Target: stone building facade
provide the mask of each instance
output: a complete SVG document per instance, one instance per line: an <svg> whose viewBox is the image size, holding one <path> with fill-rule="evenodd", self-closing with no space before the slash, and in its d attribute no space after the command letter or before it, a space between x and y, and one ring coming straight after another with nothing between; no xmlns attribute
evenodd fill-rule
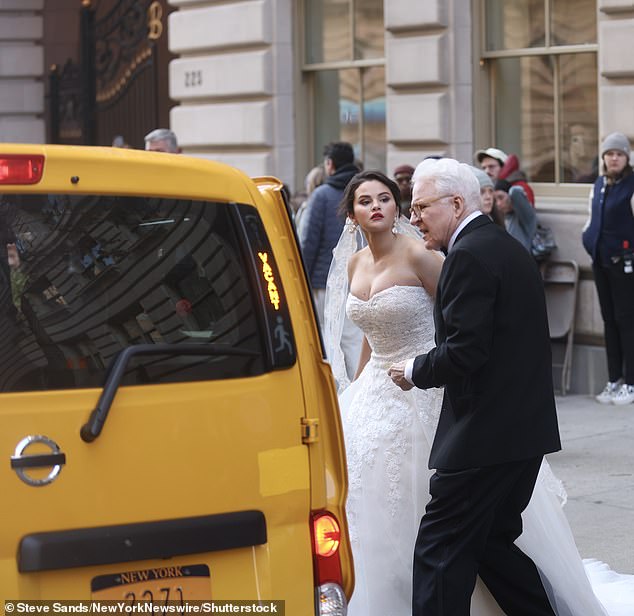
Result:
<svg viewBox="0 0 634 616"><path fill-rule="evenodd" d="M366 165L390 171L400 163L415 164L428 154L445 154L471 163L475 149L493 145L518 154L535 187L539 217L553 228L558 244L556 258L577 260L581 271L577 307L573 391L599 390L605 379L601 321L588 258L582 250L579 236L587 215L588 181L601 139L616 129L634 139L634 4L629 0L369 0L167 0L172 9L166 22L169 50L176 56L169 65L170 126L177 134L184 153L225 161L252 175L276 175L294 189L301 189L306 172L320 160L323 144L334 139L349 139ZM45 141L42 30L42 10L46 0L0 0L0 139L7 141Z"/></svg>
<svg viewBox="0 0 634 616"><path fill-rule="evenodd" d="M16 141L37 143L45 141L44 104L44 52L41 42L43 34L43 20L39 11L43 8L44 0L0 0L0 141L16 142Z"/></svg>

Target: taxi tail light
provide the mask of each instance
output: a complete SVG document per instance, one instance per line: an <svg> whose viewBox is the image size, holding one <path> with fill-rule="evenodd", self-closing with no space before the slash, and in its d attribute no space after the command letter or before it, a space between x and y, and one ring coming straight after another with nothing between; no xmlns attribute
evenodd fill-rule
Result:
<svg viewBox="0 0 634 616"><path fill-rule="evenodd" d="M347 603L343 588L343 579L340 555L341 535L341 529L337 518L331 513L327 511L314 511L311 516L311 529L314 570L316 592L317 614L328 614L344 616L347 612Z"/></svg>
<svg viewBox="0 0 634 616"><path fill-rule="evenodd" d="M41 180L43 171L44 159L44 155L4 155L0 154L0 184L11 184L15 185L36 184Z"/></svg>

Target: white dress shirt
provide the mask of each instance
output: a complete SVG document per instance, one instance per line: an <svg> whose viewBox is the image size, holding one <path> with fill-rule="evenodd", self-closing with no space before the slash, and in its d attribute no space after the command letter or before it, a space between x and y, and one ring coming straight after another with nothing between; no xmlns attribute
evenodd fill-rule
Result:
<svg viewBox="0 0 634 616"><path fill-rule="evenodd" d="M480 210L476 210L463 219L452 235L448 243L447 252L451 251L458 235L472 220L483 214ZM414 386L412 379L413 367L415 358L407 359L404 372L404 379Z"/></svg>

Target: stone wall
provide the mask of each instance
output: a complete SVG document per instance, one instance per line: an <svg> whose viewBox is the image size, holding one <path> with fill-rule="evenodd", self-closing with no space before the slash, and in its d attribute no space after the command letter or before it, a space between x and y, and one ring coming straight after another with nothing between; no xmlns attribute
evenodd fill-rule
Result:
<svg viewBox="0 0 634 616"><path fill-rule="evenodd" d="M295 171L295 150L292 70L294 58L292 32L293 0L251 0L228 2L189 0L170 0L170 4L180 9L170 14L168 27L169 49L180 57L170 63L170 97L181 104L171 110L170 123L185 153L214 159L236 166L250 175L274 175L289 183L293 182Z"/></svg>
<svg viewBox="0 0 634 616"><path fill-rule="evenodd" d="M393 169L397 164L408 163L414 165L428 155L442 153L470 162L473 152L472 99L471 13L469 0L390 0L385 2L387 107L387 169Z"/></svg>
<svg viewBox="0 0 634 616"><path fill-rule="evenodd" d="M599 101L599 131L601 139L611 132L618 131L627 134L632 142L634 139L634 115L632 102L634 98L634 2L626 0L599 0L598 33L599 51L598 55L600 100Z"/></svg>
<svg viewBox="0 0 634 616"><path fill-rule="evenodd" d="M7 142L40 143L45 142L45 124L43 119L44 105L44 91L43 82L44 66L43 49L41 42L43 31L43 17L35 12L43 8L44 0L0 0L0 141Z"/></svg>

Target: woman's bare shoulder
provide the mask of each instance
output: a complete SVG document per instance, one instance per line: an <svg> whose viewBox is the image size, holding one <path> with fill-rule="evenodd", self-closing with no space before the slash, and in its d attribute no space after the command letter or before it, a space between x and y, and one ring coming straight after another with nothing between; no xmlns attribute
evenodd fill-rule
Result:
<svg viewBox="0 0 634 616"><path fill-rule="evenodd" d="M351 255L348 264L348 274L350 280L352 276L359 265L361 263L366 259L369 252L369 248L367 246Z"/></svg>
<svg viewBox="0 0 634 616"><path fill-rule="evenodd" d="M366 258L369 253L369 248L370 247L366 246L352 254L349 260L349 263L354 263L356 264Z"/></svg>
<svg viewBox="0 0 634 616"><path fill-rule="evenodd" d="M424 240L411 237L405 237L402 239L406 240L406 245L408 253L415 261L436 265L440 264L441 266L444 259L442 253L426 248Z"/></svg>
<svg viewBox="0 0 634 616"><path fill-rule="evenodd" d="M423 240L407 237L406 252L408 261L423 285L430 295L435 296L436 288L444 259L441 253L427 249Z"/></svg>

